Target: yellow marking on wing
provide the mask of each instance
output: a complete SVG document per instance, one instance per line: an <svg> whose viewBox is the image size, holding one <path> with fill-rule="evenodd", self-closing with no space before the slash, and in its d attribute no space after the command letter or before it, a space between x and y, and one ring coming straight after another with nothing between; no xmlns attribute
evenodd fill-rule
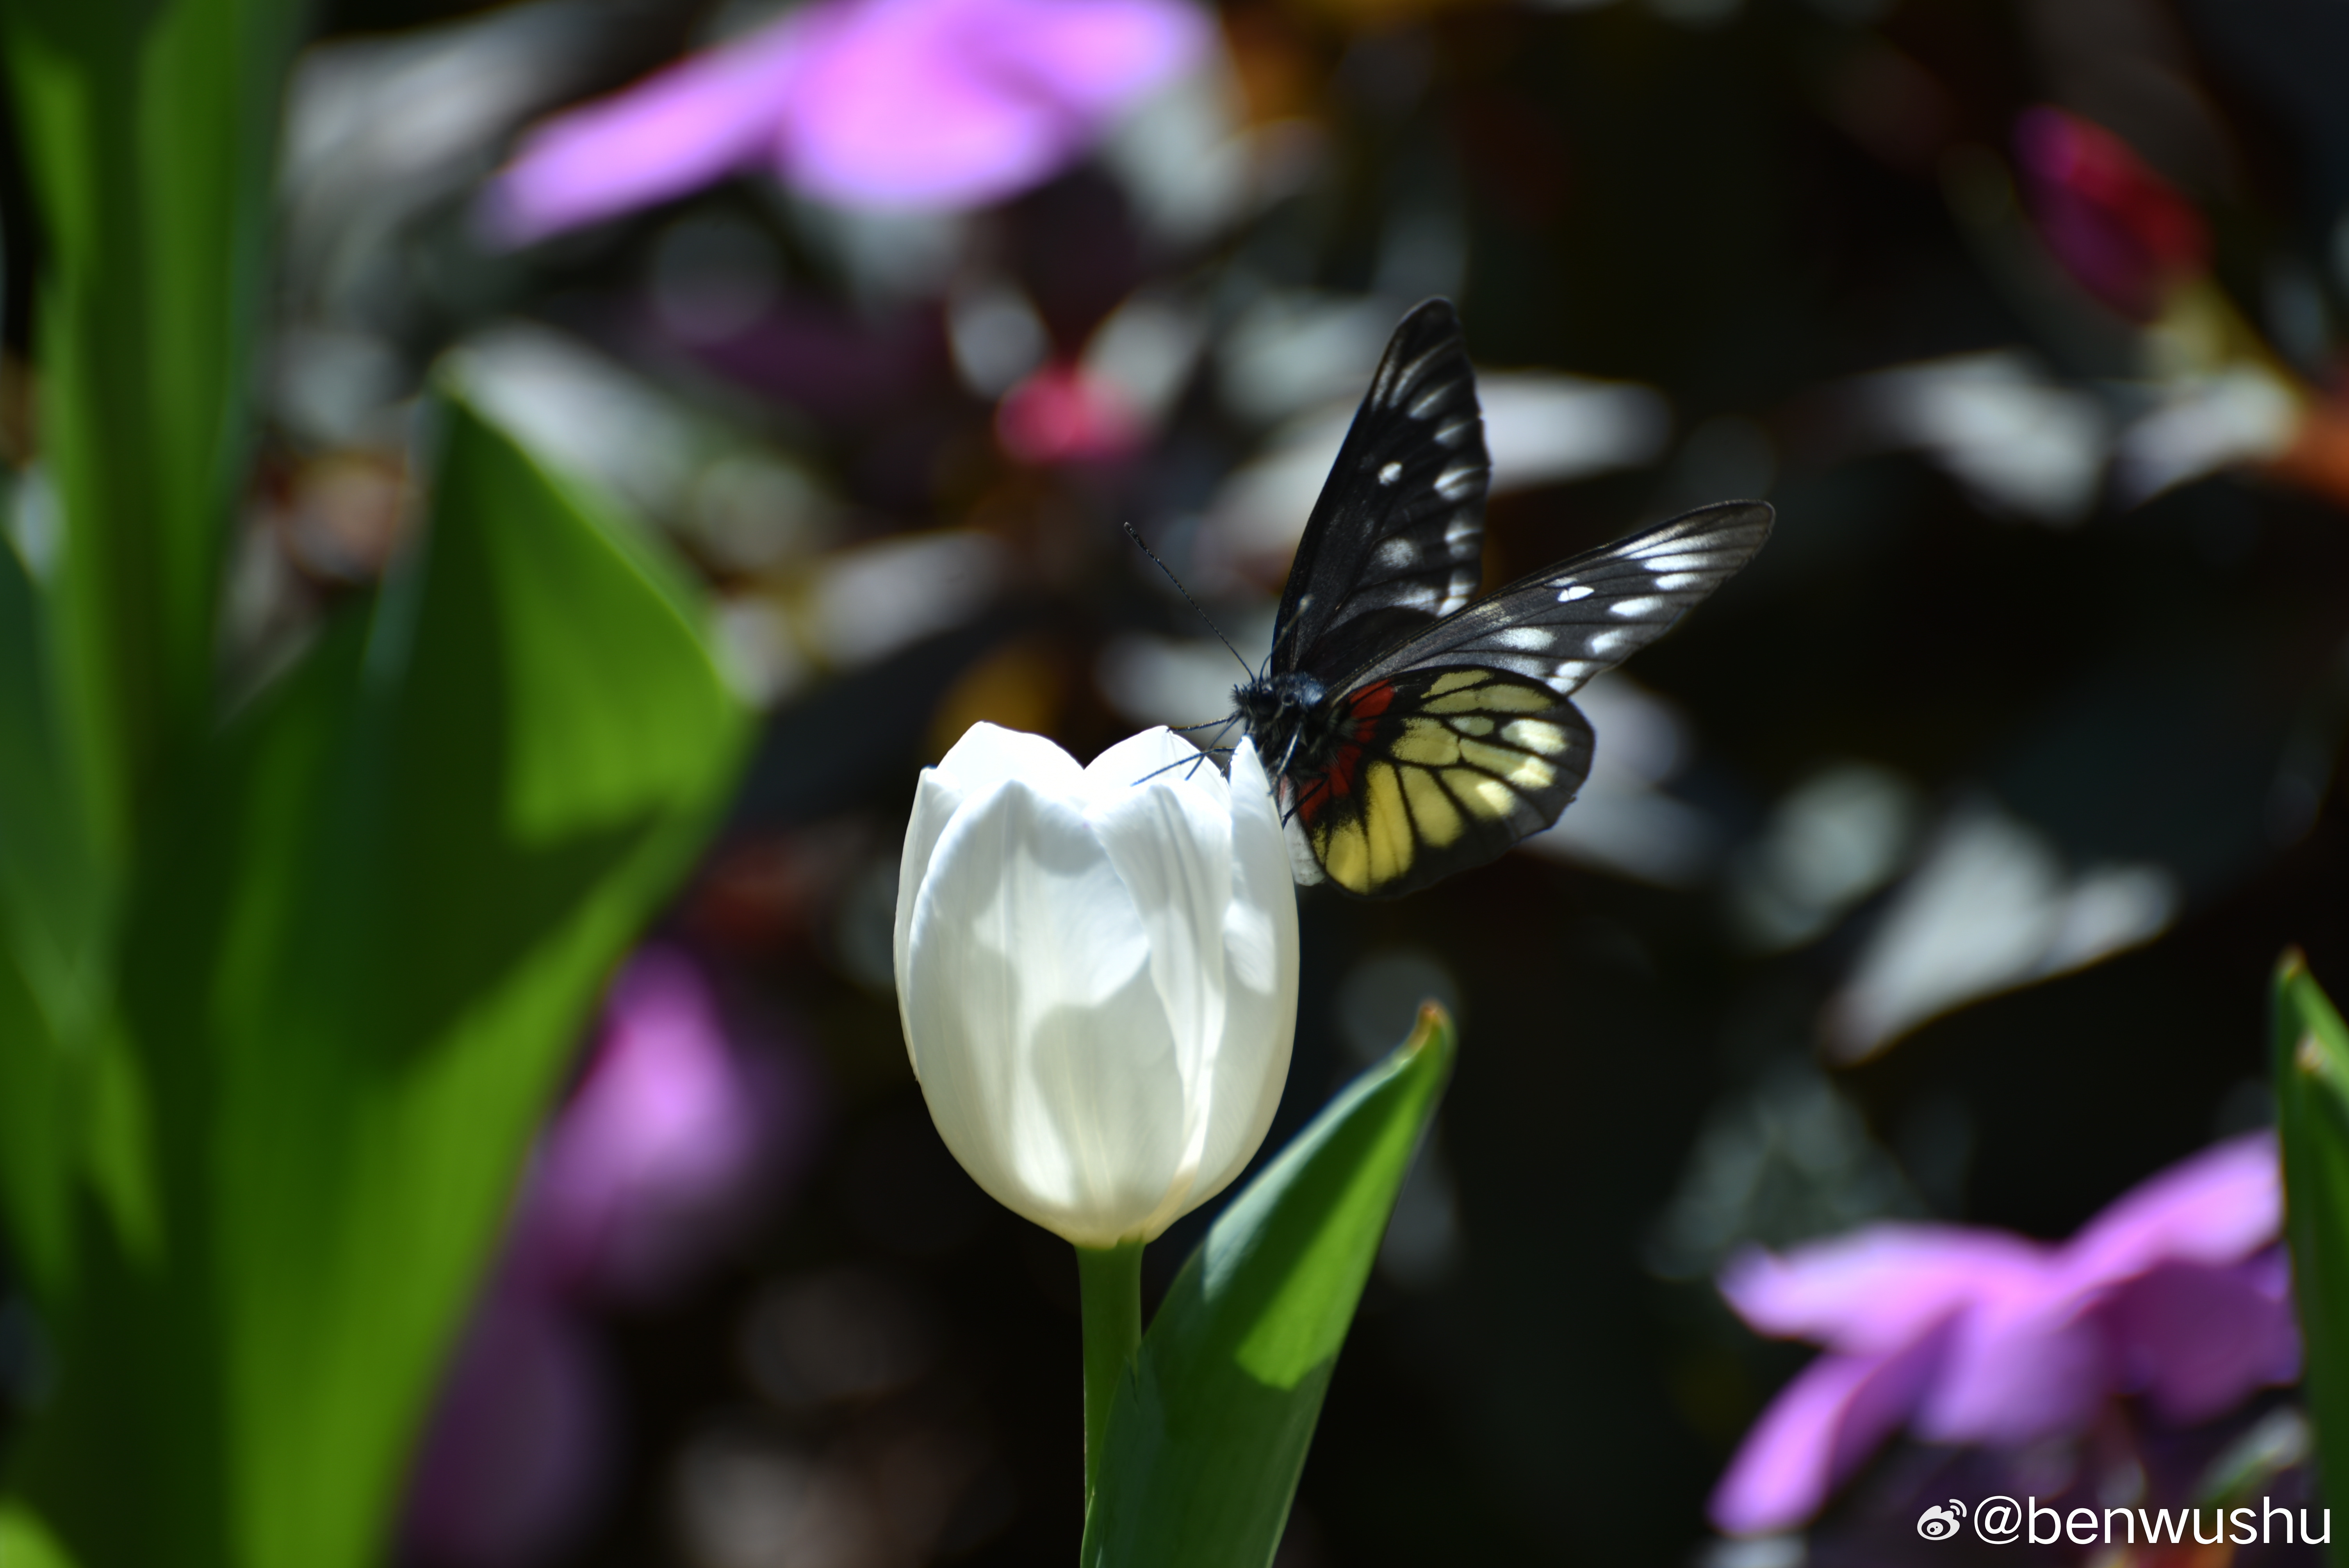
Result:
<svg viewBox="0 0 2349 1568"><path fill-rule="evenodd" d="M1406 720L1404 732L1391 747L1392 755L1400 761L1429 767L1449 767L1459 761L1459 738L1439 721L1416 717Z"/></svg>
<svg viewBox="0 0 2349 1568"><path fill-rule="evenodd" d="M1496 693L1494 689L1479 688L1454 692L1449 696L1433 696L1422 704L1423 711L1444 714L1459 714L1474 712L1490 707L1488 699Z"/></svg>
<svg viewBox="0 0 2349 1568"><path fill-rule="evenodd" d="M1550 764L1529 754L1475 741L1463 741L1462 760L1497 775L1521 789L1537 789L1547 788L1555 779L1556 770Z"/></svg>
<svg viewBox="0 0 2349 1568"><path fill-rule="evenodd" d="M1394 768L1381 761L1367 767L1364 824L1367 830L1371 878L1373 883L1384 883L1401 876L1411 865L1415 848L1411 820L1406 810L1402 786Z"/></svg>
<svg viewBox="0 0 2349 1568"><path fill-rule="evenodd" d="M1453 790L1477 815L1493 820L1505 820L1510 816L1516 804L1516 796L1500 780L1464 769L1451 770L1445 777Z"/></svg>
<svg viewBox="0 0 2349 1568"><path fill-rule="evenodd" d="M1450 727L1461 734L1475 737L1489 736L1494 730L1495 723L1492 718L1479 715L1464 715L1450 719Z"/></svg>
<svg viewBox="0 0 2349 1568"><path fill-rule="evenodd" d="M1529 751L1554 756L1565 750L1568 745L1568 734L1562 727L1544 720L1520 719L1510 722L1501 732L1505 739Z"/></svg>
<svg viewBox="0 0 2349 1568"><path fill-rule="evenodd" d="M1402 783L1420 834L1434 848L1447 847L1459 839L1464 828L1459 810L1433 774L1419 768L1407 768L1401 770Z"/></svg>
<svg viewBox="0 0 2349 1568"><path fill-rule="evenodd" d="M1547 689L1506 684L1495 684L1488 688L1479 690L1475 695L1482 700L1475 706L1485 710L1503 712L1538 712L1556 706L1558 699Z"/></svg>
<svg viewBox="0 0 2349 1568"><path fill-rule="evenodd" d="M1482 684L1487 677L1484 671L1473 669L1463 669L1449 673L1438 678L1429 688L1429 696L1440 696Z"/></svg>
<svg viewBox="0 0 2349 1568"><path fill-rule="evenodd" d="M1371 884L1370 848L1361 824L1356 820L1332 830L1325 830L1319 841L1321 861L1330 879L1355 892L1366 892Z"/></svg>

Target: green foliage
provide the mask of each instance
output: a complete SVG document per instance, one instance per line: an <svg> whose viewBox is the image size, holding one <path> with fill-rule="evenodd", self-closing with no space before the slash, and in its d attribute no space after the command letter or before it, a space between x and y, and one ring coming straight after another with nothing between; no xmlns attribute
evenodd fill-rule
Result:
<svg viewBox="0 0 2349 1568"><path fill-rule="evenodd" d="M1277 1550L1329 1381L1401 1186L1451 1072L1457 1039L1449 1017L1430 1004L1411 1037L1382 1063L1350 1085L1231 1204L1185 1265L1150 1326L1131 1376L1118 1387L1081 1551L1084 1563L1148 1568L1155 1564L1268 1564Z"/></svg>
<svg viewBox="0 0 2349 1568"><path fill-rule="evenodd" d="M214 617L229 521L243 477L250 423L246 395L270 216L273 142L285 72L304 10L295 0L13 0L0 10L0 33L45 248L35 327L40 362L42 448L68 521L57 569L56 676L72 696L65 711L78 779L111 869L121 872L142 807L169 751L200 738L212 716Z"/></svg>
<svg viewBox="0 0 2349 1568"><path fill-rule="evenodd" d="M2306 1379L2327 1503L2349 1515L2349 1030L2295 950L2280 965L2275 984L2272 1047L2285 1177L2286 1226L2292 1258L2295 1293L2307 1357ZM2349 1546L2337 1532L2330 1553L2334 1563L2349 1563Z"/></svg>
<svg viewBox="0 0 2349 1568"><path fill-rule="evenodd" d="M324 1568L372 1559L437 1366L492 1243L524 1147L607 971L687 864L726 793L746 727L715 671L683 591L617 520L547 474L459 401L450 405L429 532L367 612L330 629L299 670L227 727L163 812L129 896L117 975L118 1009L83 1092L87 1186L109 1222L78 1226L70 1263L39 1275L63 1372L56 1400L30 1428L14 1475L21 1496L85 1566L174 1562ZM49 1171L16 1206L61 1222ZM11 1063L35 1044L11 1036L0 1052Z"/></svg>
<svg viewBox="0 0 2349 1568"><path fill-rule="evenodd" d="M684 869L728 791L747 726L712 665L689 592L602 502L543 471L458 399L445 406L429 526L374 600L330 623L297 668L230 722L218 718L214 615L250 431L246 391L268 230L273 132L301 9L290 0L14 0L0 11L0 40L46 247L36 321L49 530L0 551L0 1228L47 1331L54 1384L7 1457L0 1557L91 1568L345 1568L378 1558L413 1434L544 1105L607 972Z"/></svg>

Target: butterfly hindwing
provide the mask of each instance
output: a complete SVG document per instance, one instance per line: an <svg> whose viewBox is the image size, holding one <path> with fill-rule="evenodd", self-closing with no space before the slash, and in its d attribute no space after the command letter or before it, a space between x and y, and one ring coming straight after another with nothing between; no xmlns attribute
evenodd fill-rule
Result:
<svg viewBox="0 0 2349 1568"><path fill-rule="evenodd" d="M1588 775L1593 748L1592 732L1578 709L1541 682L1475 665L1446 668L1426 667L1357 688L1345 698L1347 738L1324 769L1298 784L1294 796L1294 829L1329 879L1350 892L1387 898L1415 891L1454 872L1494 860L1521 839L1555 822Z"/></svg>
<svg viewBox="0 0 2349 1568"><path fill-rule="evenodd" d="M1273 667L1337 679L1401 636L1428 626L1467 603L1479 583L1488 462L1471 367L1453 307L1440 298L1422 304L1398 325L1301 537L1276 624Z"/></svg>
<svg viewBox="0 0 2349 1568"><path fill-rule="evenodd" d="M1751 560L1770 531L1771 509L1759 502L1731 502L1699 509L1514 583L1399 644L1352 677L1348 686L1366 684L1423 665L1475 664L1542 682L1562 697L1661 636L1686 612Z"/></svg>

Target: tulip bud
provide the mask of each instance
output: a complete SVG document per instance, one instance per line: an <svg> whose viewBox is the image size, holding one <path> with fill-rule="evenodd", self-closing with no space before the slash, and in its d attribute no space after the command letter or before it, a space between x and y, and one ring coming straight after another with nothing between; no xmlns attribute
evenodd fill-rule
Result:
<svg viewBox="0 0 2349 1568"><path fill-rule="evenodd" d="M1299 942L1289 859L1264 769L1244 738L1226 777L1164 727L1129 738L1083 769L1050 740L980 723L921 778L901 865L894 952L901 1016L914 1068L941 1138L973 1178L1004 1205L1082 1247L1150 1239L1226 1186L1266 1135L1286 1078L1296 1022Z"/></svg>

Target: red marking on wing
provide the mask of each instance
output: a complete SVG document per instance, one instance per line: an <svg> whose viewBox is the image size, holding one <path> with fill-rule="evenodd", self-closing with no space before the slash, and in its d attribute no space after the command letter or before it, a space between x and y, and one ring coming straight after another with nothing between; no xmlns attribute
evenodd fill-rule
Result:
<svg viewBox="0 0 2349 1568"><path fill-rule="evenodd" d="M1349 698L1349 710L1356 720L1355 738L1358 741L1367 740L1372 727L1372 721L1384 713L1393 701L1394 688L1391 681L1380 681L1363 688Z"/></svg>
<svg viewBox="0 0 2349 1568"><path fill-rule="evenodd" d="M1350 743L1340 745L1327 769L1297 789L1298 817L1309 830L1330 803L1352 794L1359 773L1361 752L1373 735L1377 720L1393 702L1394 689L1391 682L1381 681L1362 689L1348 699L1348 712L1353 720Z"/></svg>

